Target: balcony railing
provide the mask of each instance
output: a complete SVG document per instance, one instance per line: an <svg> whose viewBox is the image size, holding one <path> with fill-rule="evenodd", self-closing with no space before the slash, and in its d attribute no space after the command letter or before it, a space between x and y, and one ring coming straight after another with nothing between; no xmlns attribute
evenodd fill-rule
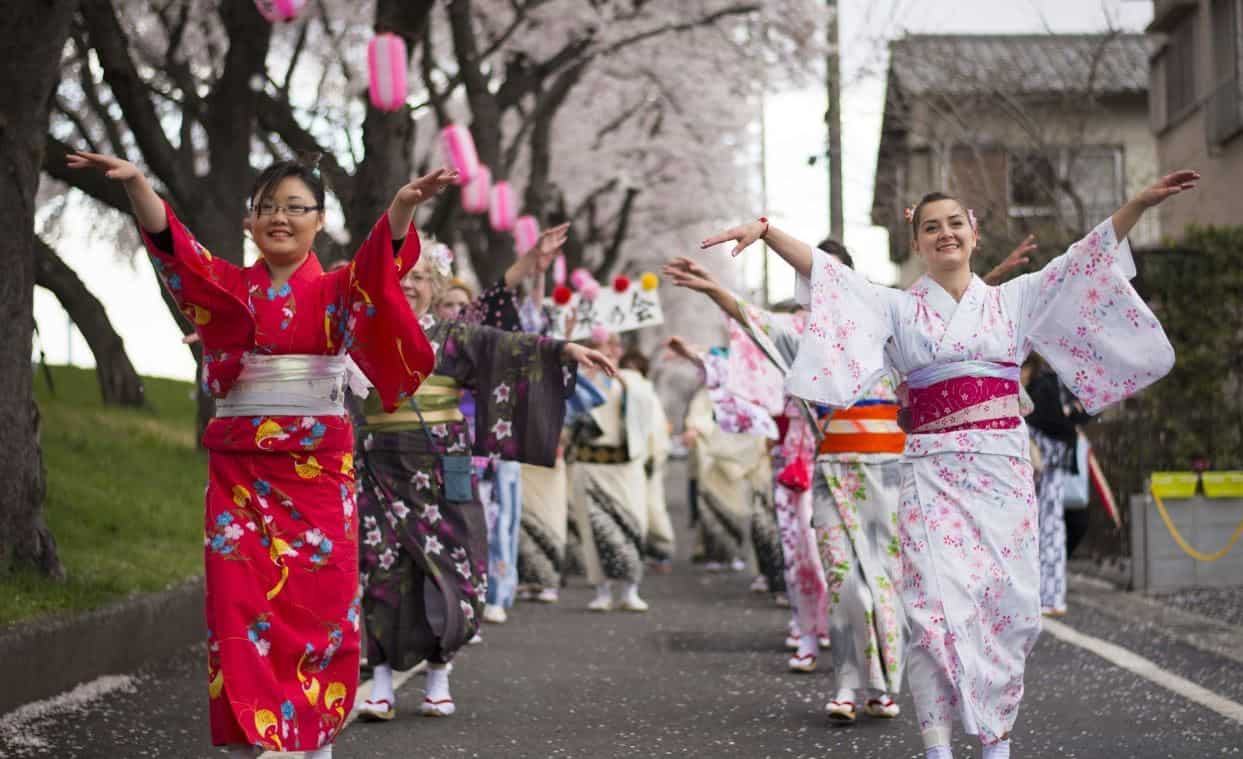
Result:
<svg viewBox="0 0 1243 759"><path fill-rule="evenodd" d="M1207 98L1207 116L1206 125L1209 145L1221 145L1243 131L1243 79L1236 76L1221 83Z"/></svg>

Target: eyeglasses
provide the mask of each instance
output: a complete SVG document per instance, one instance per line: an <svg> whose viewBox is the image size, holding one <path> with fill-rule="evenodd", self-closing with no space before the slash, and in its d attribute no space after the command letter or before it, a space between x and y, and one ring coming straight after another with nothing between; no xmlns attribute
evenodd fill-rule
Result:
<svg viewBox="0 0 1243 759"><path fill-rule="evenodd" d="M279 212L284 213L287 217L296 218L304 216L309 213L320 210L322 206L314 205L310 205L292 204L285 206L269 203L261 203L258 207L254 209L258 216L272 216Z"/></svg>

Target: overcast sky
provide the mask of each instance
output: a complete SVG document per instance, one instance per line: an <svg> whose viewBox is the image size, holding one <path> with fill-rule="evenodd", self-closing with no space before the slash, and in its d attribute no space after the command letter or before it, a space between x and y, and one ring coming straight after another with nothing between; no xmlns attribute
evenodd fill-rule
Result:
<svg viewBox="0 0 1243 759"><path fill-rule="evenodd" d="M1102 31L1110 27L1140 32L1152 17L1152 2L1134 0L839 0L842 49L845 213L847 242L861 270L876 281L891 282L894 274L887 257L887 232L870 224L872 184L884 95L885 41L903 33L1018 33ZM68 238L59 252L104 304L140 374L193 379L194 364L160 298L156 279L145 257L135 257L131 265L105 246L72 247ZM807 157L823 151L825 97L821 89L776 94L768 101L768 212L775 222L804 240L814 243L828 233L827 180L823 161L808 167ZM50 292L35 288L35 316L49 362L93 366L89 350ZM794 281L780 261L771 264L770 294L777 300L792 295ZM754 258L753 272L758 275L760 263Z"/></svg>

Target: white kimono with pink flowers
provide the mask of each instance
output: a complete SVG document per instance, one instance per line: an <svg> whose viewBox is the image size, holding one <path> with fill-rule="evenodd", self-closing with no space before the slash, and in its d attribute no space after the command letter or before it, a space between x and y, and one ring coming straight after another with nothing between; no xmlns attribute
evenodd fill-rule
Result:
<svg viewBox="0 0 1243 759"><path fill-rule="evenodd" d="M1017 367L1032 350L1041 354L1092 414L1153 383L1172 368L1174 353L1155 317L1129 284L1135 272L1128 243L1118 240L1109 219L1041 270L992 288L976 277L958 302L928 276L905 292L874 285L827 254L815 252L810 281L810 317L786 388L794 395L833 406L851 406L889 370L910 382L930 375L956 390L943 398L922 400L916 433L907 435L899 516L903 568L902 595L910 630L907 673L927 746L948 744L953 719L988 743L1011 732L1022 696L1024 664L1040 630L1037 511L1027 435L1012 392L971 397L977 388L1004 381L1017 388Z"/></svg>

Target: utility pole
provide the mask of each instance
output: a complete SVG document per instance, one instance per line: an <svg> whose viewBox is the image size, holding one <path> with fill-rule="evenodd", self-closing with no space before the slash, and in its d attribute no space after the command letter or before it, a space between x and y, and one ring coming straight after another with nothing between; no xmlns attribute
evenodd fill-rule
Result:
<svg viewBox="0 0 1243 759"><path fill-rule="evenodd" d="M759 111L760 123L760 159L761 205L762 213L767 214L771 212L768 206L767 157L767 119L766 115L767 97L767 69L762 67L761 72L760 105ZM769 252L767 241L761 240L762 282L762 293L761 304L766 308L771 305L769 283L770 279ZM762 20L759 24L759 34L761 47L766 43L766 28Z"/></svg>
<svg viewBox="0 0 1243 759"><path fill-rule="evenodd" d="M844 231L842 165L842 138L841 115L838 5L837 0L826 0L828 11L827 33L828 51L826 64L827 102L826 118L828 137L827 153L829 176L829 201L830 237L843 242Z"/></svg>

